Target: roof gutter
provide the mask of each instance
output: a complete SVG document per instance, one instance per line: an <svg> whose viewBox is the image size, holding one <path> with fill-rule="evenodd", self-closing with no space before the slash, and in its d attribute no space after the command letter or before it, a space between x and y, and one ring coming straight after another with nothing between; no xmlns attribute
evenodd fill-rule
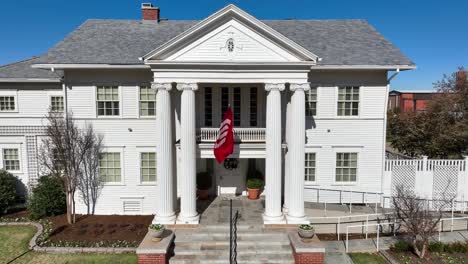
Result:
<svg viewBox="0 0 468 264"><path fill-rule="evenodd" d="M412 65L319 65L315 66L311 66L311 70L400 70L411 70L416 69L416 66Z"/></svg>
<svg viewBox="0 0 468 264"><path fill-rule="evenodd" d="M53 71L57 70L72 69L150 69L150 66L141 64L116 65L114 64L35 64L30 67L34 68L45 69Z"/></svg>
<svg viewBox="0 0 468 264"><path fill-rule="evenodd" d="M0 78L0 83L59 83L62 81L58 78L56 79L54 78L48 79L42 78Z"/></svg>
<svg viewBox="0 0 468 264"><path fill-rule="evenodd" d="M387 82L390 83L390 81L394 78L400 73L400 69L399 68L397 69L396 70L388 79Z"/></svg>

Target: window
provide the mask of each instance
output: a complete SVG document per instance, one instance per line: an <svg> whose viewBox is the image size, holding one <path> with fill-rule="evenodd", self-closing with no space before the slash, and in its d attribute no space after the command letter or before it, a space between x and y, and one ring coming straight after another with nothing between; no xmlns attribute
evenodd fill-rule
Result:
<svg viewBox="0 0 468 264"><path fill-rule="evenodd" d="M205 126L210 127L213 125L212 112L212 88L210 87L206 87L204 91L204 113L205 117L204 122L205 122Z"/></svg>
<svg viewBox="0 0 468 264"><path fill-rule="evenodd" d="M306 105L305 107L306 111L306 115L307 117L311 117L316 115L317 107L317 87L313 87L308 91L306 93Z"/></svg>
<svg viewBox="0 0 468 264"><path fill-rule="evenodd" d="M358 154L356 153L337 153L336 156L336 182L354 182L356 181L357 171L357 162Z"/></svg>
<svg viewBox="0 0 468 264"><path fill-rule="evenodd" d="M108 153L102 153L100 157L99 164L99 172L104 182L120 182L121 180L121 172L120 153L116 152L110 152Z"/></svg>
<svg viewBox="0 0 468 264"><path fill-rule="evenodd" d="M257 87L254 87L250 88L250 126L255 127L258 125L257 116L258 115L257 110L257 102L258 98L257 97Z"/></svg>
<svg viewBox="0 0 468 264"><path fill-rule="evenodd" d="M141 86L139 89L140 110L140 116L155 116L156 108L155 109L156 103L156 95L155 90L148 86Z"/></svg>
<svg viewBox="0 0 468 264"><path fill-rule="evenodd" d="M51 111L56 112L63 112L64 110L64 100L63 96L51 96Z"/></svg>
<svg viewBox="0 0 468 264"><path fill-rule="evenodd" d="M240 87L236 87L234 88L233 89L233 113L234 125L236 126L240 126L241 124L241 91Z"/></svg>
<svg viewBox="0 0 468 264"><path fill-rule="evenodd" d="M15 111L15 97L13 96L0 96L0 111Z"/></svg>
<svg viewBox="0 0 468 264"><path fill-rule="evenodd" d="M20 169L20 165L18 149L3 149L3 166L5 170L12 171L19 171Z"/></svg>
<svg viewBox="0 0 468 264"><path fill-rule="evenodd" d="M305 181L308 181L315 182L316 161L316 154L314 153L305 153Z"/></svg>
<svg viewBox="0 0 468 264"><path fill-rule="evenodd" d="M97 86L97 106L98 116L119 116L119 91L117 86Z"/></svg>
<svg viewBox="0 0 468 264"><path fill-rule="evenodd" d="M347 86L345 87L339 87L338 90L338 116L356 116L358 115L359 105L359 87L353 86Z"/></svg>
<svg viewBox="0 0 468 264"><path fill-rule="evenodd" d="M142 182L155 182L156 180L156 153L154 152L143 152L145 153L141 153L141 178Z"/></svg>

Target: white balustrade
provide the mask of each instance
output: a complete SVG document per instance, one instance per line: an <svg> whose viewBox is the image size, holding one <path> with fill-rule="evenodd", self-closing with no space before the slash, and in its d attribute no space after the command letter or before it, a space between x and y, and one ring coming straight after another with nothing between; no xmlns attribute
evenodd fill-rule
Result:
<svg viewBox="0 0 468 264"><path fill-rule="evenodd" d="M236 142L265 142L265 128L234 128L234 137ZM211 143L216 141L218 134L219 128L200 128L197 132L197 137L198 141L203 142Z"/></svg>

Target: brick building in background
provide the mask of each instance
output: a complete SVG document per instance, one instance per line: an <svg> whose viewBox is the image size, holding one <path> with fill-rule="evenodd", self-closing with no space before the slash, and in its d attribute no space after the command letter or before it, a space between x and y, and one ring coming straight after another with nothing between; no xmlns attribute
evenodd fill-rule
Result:
<svg viewBox="0 0 468 264"><path fill-rule="evenodd" d="M401 109L401 111L406 112L417 112L426 111L428 107L428 103L434 98L434 95L438 93L436 90L410 90L402 91L392 90L389 94L388 106L388 110L391 110L397 108Z"/></svg>

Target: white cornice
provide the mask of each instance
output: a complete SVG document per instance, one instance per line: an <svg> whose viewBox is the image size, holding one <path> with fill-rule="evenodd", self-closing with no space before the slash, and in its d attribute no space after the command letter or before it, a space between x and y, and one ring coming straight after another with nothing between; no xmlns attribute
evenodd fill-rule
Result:
<svg viewBox="0 0 468 264"><path fill-rule="evenodd" d="M316 66L311 66L311 70L349 70L347 69L354 70L398 70L396 69L403 70L409 70L416 69L416 65L314 65Z"/></svg>
<svg viewBox="0 0 468 264"><path fill-rule="evenodd" d="M0 78L0 83L59 83L62 81L58 78L46 79L47 78Z"/></svg>

